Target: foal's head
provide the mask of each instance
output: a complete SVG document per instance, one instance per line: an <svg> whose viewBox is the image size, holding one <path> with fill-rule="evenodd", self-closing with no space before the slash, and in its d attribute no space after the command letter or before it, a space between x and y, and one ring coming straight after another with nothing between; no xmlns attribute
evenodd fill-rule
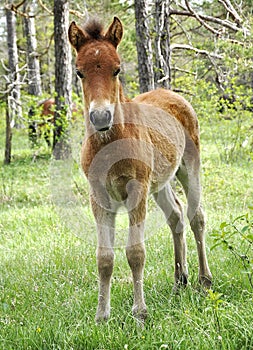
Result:
<svg viewBox="0 0 253 350"><path fill-rule="evenodd" d="M121 40L123 33L123 28L119 19L115 16L113 21L105 33L101 24L95 20L89 21L83 29L78 26L73 21L69 28L69 38L70 42L75 49L77 54L76 63L76 72L82 81L82 84L86 108L89 114L90 121L98 131L104 131L109 129L113 122L114 107L111 105L120 101L122 97L122 90L118 75L120 71L120 59L116 49Z"/></svg>

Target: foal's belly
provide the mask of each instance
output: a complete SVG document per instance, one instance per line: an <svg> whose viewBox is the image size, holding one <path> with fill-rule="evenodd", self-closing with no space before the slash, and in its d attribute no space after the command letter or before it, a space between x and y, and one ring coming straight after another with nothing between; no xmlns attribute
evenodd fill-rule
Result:
<svg viewBox="0 0 253 350"><path fill-rule="evenodd" d="M145 198L150 193L156 193L169 181L173 178L178 168L181 159L170 159L170 162L164 158L151 167L135 159L122 160L116 164L114 164L107 176L106 185L106 190L109 196L114 202L118 202L121 205L125 205L130 196L132 201L139 201L141 197Z"/></svg>

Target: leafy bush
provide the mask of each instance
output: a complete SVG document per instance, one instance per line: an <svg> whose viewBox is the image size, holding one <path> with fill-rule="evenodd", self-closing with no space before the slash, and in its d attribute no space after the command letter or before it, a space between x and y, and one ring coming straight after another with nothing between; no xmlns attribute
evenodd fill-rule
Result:
<svg viewBox="0 0 253 350"><path fill-rule="evenodd" d="M214 244L211 249L215 249L217 246L221 246L224 250L230 252L236 259L241 267L242 272L246 274L250 285L253 290L253 219L250 215L250 213L246 213L246 214L238 216L229 222L224 221L220 225L219 229L215 231L212 235L214 239Z"/></svg>
<svg viewBox="0 0 253 350"><path fill-rule="evenodd" d="M253 139L251 130L252 126L252 102L251 100L252 92L246 91L245 87L241 85L236 85L236 83L231 81L228 88L221 94L213 84L202 81L195 86L194 97L192 98L192 102L195 109L200 120L200 125L203 121L210 125L211 135L208 135L209 140L211 138L216 147L220 160L225 163L240 162L242 158L245 159L252 159L253 143Z"/></svg>

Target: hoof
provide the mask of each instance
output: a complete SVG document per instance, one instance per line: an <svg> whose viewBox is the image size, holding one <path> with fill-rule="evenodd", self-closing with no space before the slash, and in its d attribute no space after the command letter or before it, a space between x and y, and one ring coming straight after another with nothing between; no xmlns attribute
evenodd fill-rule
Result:
<svg viewBox="0 0 253 350"><path fill-rule="evenodd" d="M199 276L199 282L201 285L205 290L210 289L211 289L212 285L212 277L210 276Z"/></svg>
<svg viewBox="0 0 253 350"><path fill-rule="evenodd" d="M95 321L97 324L102 323L108 321L108 320L110 316L110 312L109 310L103 311L99 309L98 309L96 313L95 320Z"/></svg>
<svg viewBox="0 0 253 350"><path fill-rule="evenodd" d="M97 324L104 323L108 321L109 317L109 316L96 315L95 318L96 325Z"/></svg>
<svg viewBox="0 0 253 350"><path fill-rule="evenodd" d="M144 305L140 307L136 306L133 307L132 311L135 318L142 323L144 323L148 315L148 314L147 310L146 305Z"/></svg>
<svg viewBox="0 0 253 350"><path fill-rule="evenodd" d="M175 294L177 294L181 289L186 287L188 283L188 276L186 274L182 274L179 278L176 278L172 291Z"/></svg>

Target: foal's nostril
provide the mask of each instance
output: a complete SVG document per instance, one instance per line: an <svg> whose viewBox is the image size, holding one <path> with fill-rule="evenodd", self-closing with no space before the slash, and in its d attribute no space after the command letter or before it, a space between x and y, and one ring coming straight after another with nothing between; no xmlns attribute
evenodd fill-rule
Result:
<svg viewBox="0 0 253 350"><path fill-rule="evenodd" d="M90 114L90 119L93 125L95 125L95 119L96 121L95 114L96 116L96 111L91 111Z"/></svg>
<svg viewBox="0 0 253 350"><path fill-rule="evenodd" d="M104 116L105 122L106 120L109 125L111 121L111 113L108 109L107 111L104 111Z"/></svg>
<svg viewBox="0 0 253 350"><path fill-rule="evenodd" d="M108 110L98 111L100 110L95 110L90 112L90 120L93 125L94 125L96 130L100 131L104 131L108 130L111 126L112 122L112 116L110 111Z"/></svg>

